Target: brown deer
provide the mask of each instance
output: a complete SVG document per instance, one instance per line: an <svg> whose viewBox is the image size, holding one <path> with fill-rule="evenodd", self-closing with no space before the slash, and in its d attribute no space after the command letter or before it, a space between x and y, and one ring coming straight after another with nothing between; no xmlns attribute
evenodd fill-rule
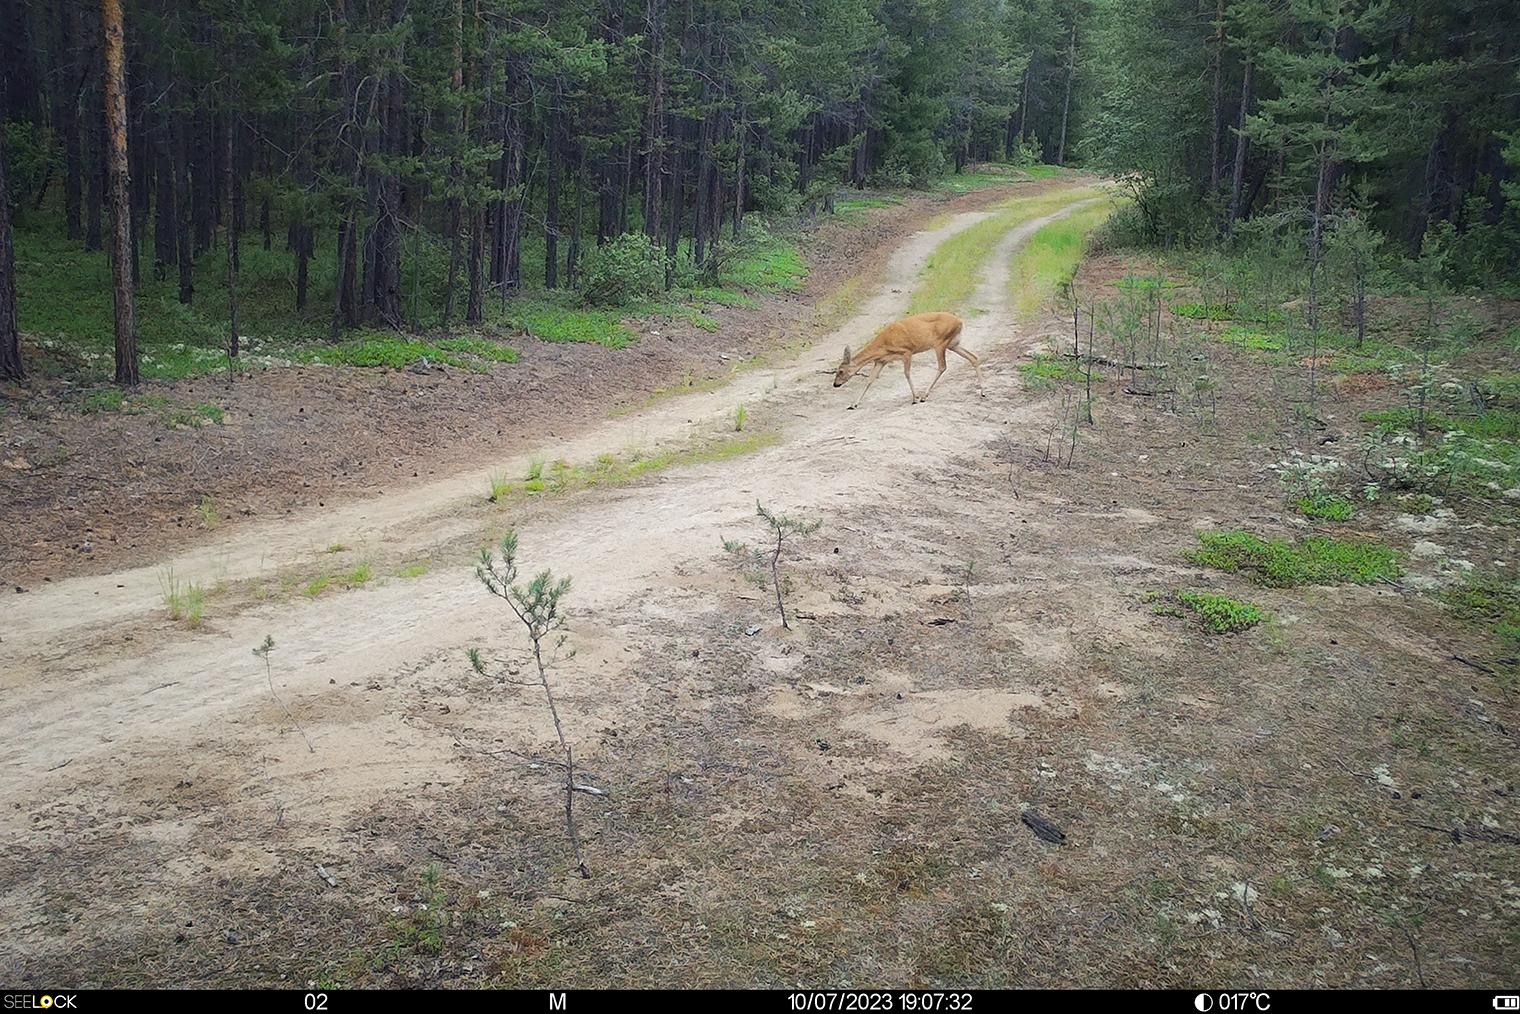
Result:
<svg viewBox="0 0 1520 1014"><path fill-rule="evenodd" d="M946 351L953 351L971 363L977 372L979 392L985 395L978 357L959 346L963 320L947 312L930 312L909 317L891 324L880 332L852 358L850 349L846 347L843 361L837 371L833 384L837 389L865 367L874 365L864 390L851 409L856 407L890 360L901 359L912 397L911 403L924 402L946 370ZM918 396L911 378L911 362L914 355L931 350L936 351L938 363L938 373L923 397Z"/></svg>

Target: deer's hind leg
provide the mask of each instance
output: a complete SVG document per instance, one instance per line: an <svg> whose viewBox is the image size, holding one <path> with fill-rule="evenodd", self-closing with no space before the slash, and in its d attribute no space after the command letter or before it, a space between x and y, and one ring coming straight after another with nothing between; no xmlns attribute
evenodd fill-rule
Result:
<svg viewBox="0 0 1520 1014"><path fill-rule="evenodd" d="M958 338L955 343L950 346L950 350L955 352L966 360L971 363L976 372L978 378L979 394L985 397L985 389L982 375L980 371L979 360L974 354L960 347ZM943 359L943 352L940 357Z"/></svg>
<svg viewBox="0 0 1520 1014"><path fill-rule="evenodd" d="M923 400L926 401L929 395L947 369L946 362L946 350L943 346L935 349L937 360L938 372L928 391L926 393Z"/></svg>

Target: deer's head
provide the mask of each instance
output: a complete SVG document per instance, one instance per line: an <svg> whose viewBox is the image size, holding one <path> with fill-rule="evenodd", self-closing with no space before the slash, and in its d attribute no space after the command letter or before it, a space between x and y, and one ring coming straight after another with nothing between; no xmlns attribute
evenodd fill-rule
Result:
<svg viewBox="0 0 1520 1014"><path fill-rule="evenodd" d="M843 385L858 371L859 367L852 364L850 348L846 345L843 360L837 371L832 385L837 388Z"/></svg>

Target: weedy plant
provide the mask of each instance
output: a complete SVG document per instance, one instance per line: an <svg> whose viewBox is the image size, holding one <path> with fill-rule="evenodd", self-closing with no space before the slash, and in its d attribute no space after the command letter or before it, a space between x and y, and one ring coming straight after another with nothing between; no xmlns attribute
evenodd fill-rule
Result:
<svg viewBox="0 0 1520 1014"><path fill-rule="evenodd" d="M1252 581L1271 587L1287 587L1310 584L1368 583L1395 578L1401 574L1393 549L1374 543L1360 543L1313 536L1295 544L1278 538L1269 541L1240 530L1198 533L1203 548L1186 553L1187 558L1194 563L1230 572L1244 572Z"/></svg>
<svg viewBox="0 0 1520 1014"><path fill-rule="evenodd" d="M198 626L203 620L205 592L202 586L174 579L172 567L158 576L165 603L171 619L178 620L182 619L191 627Z"/></svg>
<svg viewBox="0 0 1520 1014"><path fill-rule="evenodd" d="M803 537L814 533L821 529L822 519L806 522L775 514L765 508L757 500L757 514L767 523L775 537L774 550L751 549L744 543L721 538L723 549L742 561L743 565L752 565L758 569L761 575L756 583L764 588L764 570L768 567L776 594L779 612L783 628L790 629L784 607L783 592L791 589L790 577L782 579L779 574L779 559L785 540L793 536Z"/></svg>
<svg viewBox="0 0 1520 1014"><path fill-rule="evenodd" d="M1244 630L1261 622L1264 617L1260 609L1253 605L1223 596L1181 590L1176 597L1179 602L1197 614L1204 627L1214 633L1223 634Z"/></svg>
<svg viewBox="0 0 1520 1014"><path fill-rule="evenodd" d="M560 660L560 650L564 646L566 618L560 611L560 601L570 590L572 580L568 577L555 581L550 570L544 570L525 586L517 584L518 569L515 560L518 544L516 533L509 530L501 539L498 549L482 548L476 576L494 596L502 599L526 629L538 674L566 760L565 809L567 830L580 874L587 879L592 876L579 843L573 813L574 795L578 790L600 795L600 790L575 785L573 751L565 736L548 676L550 671ZM488 675L478 649L470 648L466 654L476 673ZM573 649L563 659L574 657Z"/></svg>
<svg viewBox="0 0 1520 1014"><path fill-rule="evenodd" d="M309 751L314 753L314 747L310 740L291 711L275 690L272 680L272 668L270 663L269 656L275 646L271 635L267 635L260 647L253 649L253 654L263 660L266 666L266 674L272 695L281 706L305 741Z"/></svg>

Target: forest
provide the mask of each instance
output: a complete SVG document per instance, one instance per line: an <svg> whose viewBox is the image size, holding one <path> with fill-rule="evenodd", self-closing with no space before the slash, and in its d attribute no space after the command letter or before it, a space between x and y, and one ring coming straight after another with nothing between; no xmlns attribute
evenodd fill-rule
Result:
<svg viewBox="0 0 1520 1014"><path fill-rule="evenodd" d="M1363 283L1421 252L1439 261L1442 284L1458 291L1511 289L1520 279L1520 10L1510 4L1382 0L751 0L104 0L0 1L4 128L0 174L0 375L20 379L29 287L17 287L16 242L50 273L69 251L111 251L117 384L139 382L132 292L152 279L188 309L216 292L213 332L232 359L240 354L239 281L246 250L274 251L291 315L333 340L358 328L417 329L479 323L531 290L592 304L623 299L629 286L717 278L754 223L831 208L841 187L920 186L983 162L1077 166L1120 176L1136 202L1116 229L1133 242L1174 246L1296 244L1311 276L1334 260Z"/></svg>

